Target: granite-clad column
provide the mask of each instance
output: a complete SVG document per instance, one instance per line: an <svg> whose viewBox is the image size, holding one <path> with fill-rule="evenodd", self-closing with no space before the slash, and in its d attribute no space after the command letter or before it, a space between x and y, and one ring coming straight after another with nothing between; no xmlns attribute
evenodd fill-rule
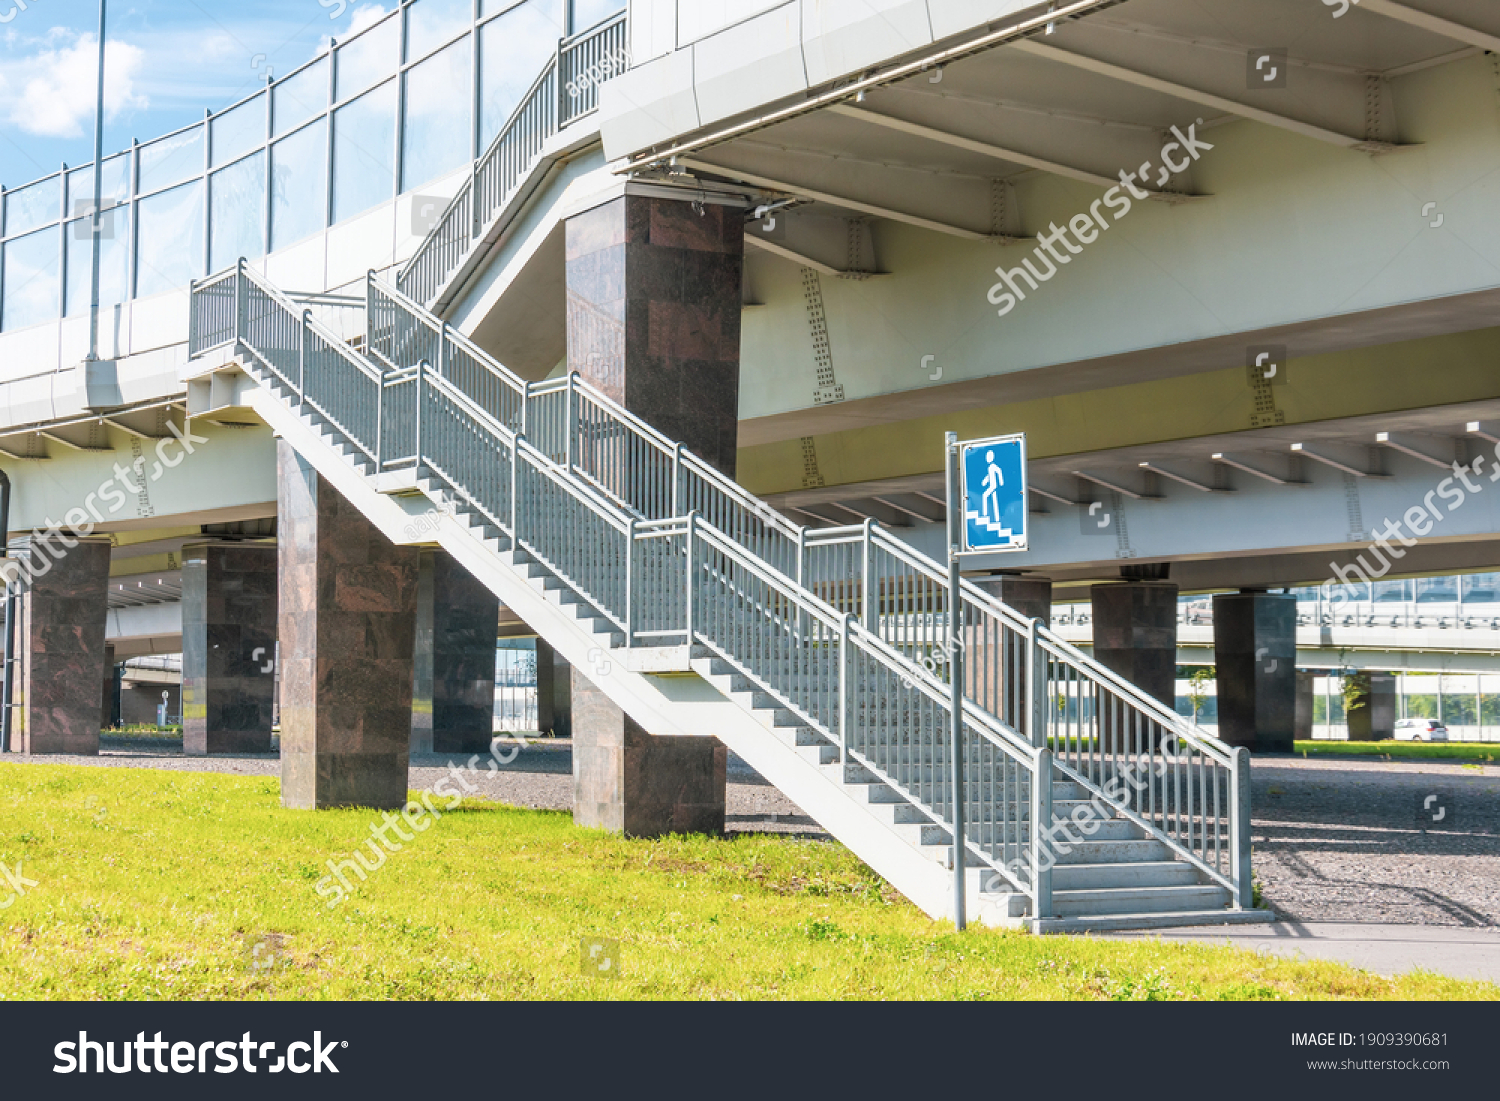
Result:
<svg viewBox="0 0 1500 1101"><path fill-rule="evenodd" d="M574 667L571 680L576 730L588 730L586 739L574 734L574 822L581 826L602 828L634 837L653 837L673 833L723 833L725 828L727 748L714 737L653 736L636 723Z"/></svg>
<svg viewBox="0 0 1500 1101"><path fill-rule="evenodd" d="M1018 731L1026 733L1025 696L1026 645L1024 638L1011 634L1002 642L989 633L971 626L966 628L965 679L973 699ZM972 579L977 586L1027 618L1040 620L1049 627L1052 602L1052 583L1050 579L999 574L986 578Z"/></svg>
<svg viewBox="0 0 1500 1101"><path fill-rule="evenodd" d="M98 755L101 724L100 687L105 672L108 583L111 545L107 539L52 535L29 535L11 543L11 555L23 561L14 655L19 659L11 750L28 754Z"/></svg>
<svg viewBox="0 0 1500 1101"><path fill-rule="evenodd" d="M411 752L482 754L490 751L494 728L496 647L499 599L446 552L439 550L422 550L420 558Z"/></svg>
<svg viewBox="0 0 1500 1101"><path fill-rule="evenodd" d="M278 441L279 636L281 643L282 805L299 810L349 805L393 809L406 804L410 734L419 549L393 545L284 441Z"/></svg>
<svg viewBox="0 0 1500 1101"><path fill-rule="evenodd" d="M561 738L572 736L572 684L571 667L544 639L536 638L536 682L538 717L538 731Z"/></svg>
<svg viewBox="0 0 1500 1101"><path fill-rule="evenodd" d="M1310 740L1313 736L1315 697L1315 679L1317 675L1314 671L1299 671L1296 675L1296 695L1294 735L1297 740Z"/></svg>
<svg viewBox="0 0 1500 1101"><path fill-rule="evenodd" d="M188 545L183 548L183 603L182 704L185 754L194 756L272 751L272 713L277 630L278 549L271 543L214 543Z"/></svg>
<svg viewBox="0 0 1500 1101"><path fill-rule="evenodd" d="M107 729L114 725L115 703L115 696L117 689L117 682L114 644L105 644L104 651L104 662L101 707L101 728Z"/></svg>
<svg viewBox="0 0 1500 1101"><path fill-rule="evenodd" d="M1168 710L1175 710L1178 585L1157 579L1092 585L1093 655L1099 662L1141 690L1161 701ZM1139 730L1134 723L1117 721L1117 715L1129 715L1129 706L1117 707L1114 695L1101 694L1099 724L1101 742L1106 751L1130 752L1137 748L1148 748L1160 734L1154 729Z"/></svg>
<svg viewBox="0 0 1500 1101"><path fill-rule="evenodd" d="M1219 739L1260 752L1292 752L1296 728L1297 692L1296 653L1296 596L1245 590L1236 594L1220 594L1213 596L1213 614Z"/></svg>
<svg viewBox="0 0 1500 1101"><path fill-rule="evenodd" d="M684 201L629 193L569 218L566 227L568 367L659 430L732 477L736 467L743 260L743 211L737 207L693 202L699 194L684 194ZM677 830L723 830L726 750L713 736L656 738L634 724L575 670L572 674L575 795L575 820L642 836ZM582 457L603 483L610 483L612 450Z"/></svg>
<svg viewBox="0 0 1500 1101"><path fill-rule="evenodd" d="M744 213L739 208L704 203L701 215L690 202L627 194L567 219L566 231L568 367L666 435L733 477L736 463Z"/></svg>

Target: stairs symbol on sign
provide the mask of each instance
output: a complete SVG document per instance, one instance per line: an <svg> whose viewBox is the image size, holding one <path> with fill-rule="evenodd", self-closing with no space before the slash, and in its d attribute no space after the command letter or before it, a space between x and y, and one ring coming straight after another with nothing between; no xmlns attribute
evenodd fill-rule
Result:
<svg viewBox="0 0 1500 1101"><path fill-rule="evenodd" d="M1003 473L995 460L994 450L986 450L985 457L987 468L982 483L983 490L980 503L980 511L965 510L965 520L1004 540L1009 540L1014 532L1003 524L999 491L1004 485Z"/></svg>

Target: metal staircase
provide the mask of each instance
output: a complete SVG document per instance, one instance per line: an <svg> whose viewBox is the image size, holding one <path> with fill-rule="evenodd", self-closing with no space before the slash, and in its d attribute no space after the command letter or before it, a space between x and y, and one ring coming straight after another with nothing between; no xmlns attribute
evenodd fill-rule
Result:
<svg viewBox="0 0 1500 1101"><path fill-rule="evenodd" d="M348 342L242 263L192 288L190 343L202 386L250 406L396 542L437 541L643 726L657 734L713 732L930 915L952 914L953 740L946 648L963 645L964 865L971 916L1050 931L1269 919L1251 905L1248 752L1218 742L1052 634L965 581L954 600L942 568L874 525L811 531L792 522L576 377L527 384L372 272L367 281L363 338ZM402 537L413 514L438 515L437 534Z"/></svg>
<svg viewBox="0 0 1500 1101"><path fill-rule="evenodd" d="M555 56L549 61L489 146L415 253L397 275L396 285L403 293L426 306L435 306L471 267L498 227L496 223L529 179L534 179L548 141L569 125L596 110L598 101L597 74L618 71L627 50L626 15L623 11L559 43Z"/></svg>

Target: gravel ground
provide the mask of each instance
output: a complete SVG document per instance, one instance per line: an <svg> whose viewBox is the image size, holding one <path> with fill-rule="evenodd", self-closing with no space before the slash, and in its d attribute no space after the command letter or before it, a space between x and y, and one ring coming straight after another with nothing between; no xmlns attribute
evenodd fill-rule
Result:
<svg viewBox="0 0 1500 1101"><path fill-rule="evenodd" d="M1345 922L1494 928L1500 925L1500 768L1441 762L1360 761L1280 757L1255 760L1252 790L1255 867L1265 898L1281 916L1304 922ZM1419 817L1428 796L1437 796L1424 818ZM1444 810L1442 821L1432 822L1430 817Z"/></svg>
<svg viewBox="0 0 1500 1101"><path fill-rule="evenodd" d="M1265 899L1284 918L1302 922L1346 922L1500 928L1500 767L1441 762L1371 761L1269 757L1255 760L1253 775L1255 865ZM571 742L551 739L531 743L508 764L466 771L480 796L516 806L563 810L571 807ZM726 821L733 832L774 832L827 837L815 822L735 755L730 754ZM102 767L140 767L268 775L280 773L276 754L207 759L182 757L180 742L147 743L106 737L99 757L38 757L39 763L66 763ZM427 790L453 766L465 769L466 761L433 755L412 759L410 787ZM1441 822L1420 822L1419 810L1429 794L1438 796L1428 814L1448 808Z"/></svg>

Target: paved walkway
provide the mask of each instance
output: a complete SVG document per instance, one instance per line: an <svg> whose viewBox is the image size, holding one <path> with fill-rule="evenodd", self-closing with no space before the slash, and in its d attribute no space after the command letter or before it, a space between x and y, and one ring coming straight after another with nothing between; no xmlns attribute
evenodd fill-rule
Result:
<svg viewBox="0 0 1500 1101"><path fill-rule="evenodd" d="M1388 977L1420 969L1454 977L1500 983L1500 929L1405 925L1286 921L1260 926L1173 929L1148 932L1105 934L1115 938L1197 942L1219 945L1230 944L1280 956L1340 961Z"/></svg>

